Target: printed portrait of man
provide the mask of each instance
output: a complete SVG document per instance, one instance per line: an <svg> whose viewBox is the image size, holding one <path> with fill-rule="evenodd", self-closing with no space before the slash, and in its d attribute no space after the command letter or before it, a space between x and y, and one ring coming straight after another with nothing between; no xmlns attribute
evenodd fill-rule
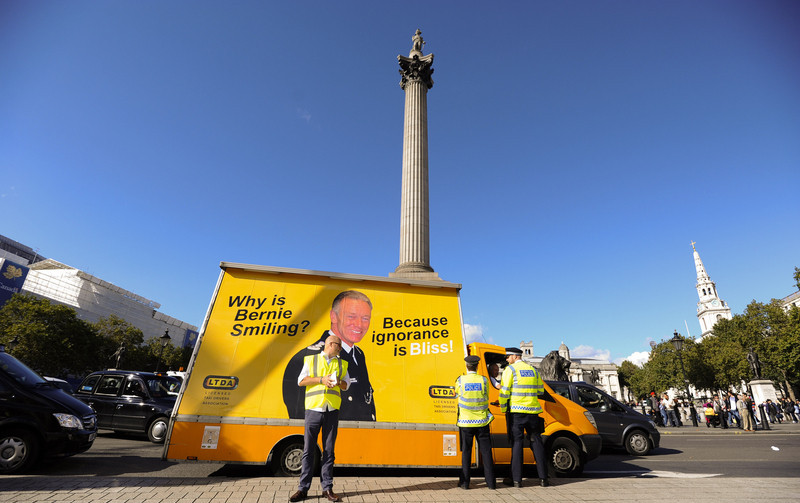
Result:
<svg viewBox="0 0 800 503"><path fill-rule="evenodd" d="M372 303L366 295L356 290L347 290L338 294L333 301L330 313L331 328L323 333L317 341L295 354L287 365L283 379L283 398L290 419L303 419L305 410L303 389L297 386L297 378L303 366L304 356L320 353L323 349L327 338L331 335L337 336L342 341L342 348L339 357L348 363L348 370L351 382L347 390L343 393L339 417L340 421L376 421L376 411L364 352L357 345L368 332L371 319Z"/></svg>

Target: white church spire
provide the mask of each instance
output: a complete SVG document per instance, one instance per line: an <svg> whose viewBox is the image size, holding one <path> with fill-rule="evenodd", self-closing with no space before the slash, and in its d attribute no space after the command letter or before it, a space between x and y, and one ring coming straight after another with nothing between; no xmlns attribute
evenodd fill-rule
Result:
<svg viewBox="0 0 800 503"><path fill-rule="evenodd" d="M693 253L697 276L697 280L696 287L699 299L697 306L697 314L701 329L701 338L711 334L713 327L719 319L731 319L732 317L730 309L724 301L720 299L717 292L715 283L711 280L695 247L696 242L692 241Z"/></svg>

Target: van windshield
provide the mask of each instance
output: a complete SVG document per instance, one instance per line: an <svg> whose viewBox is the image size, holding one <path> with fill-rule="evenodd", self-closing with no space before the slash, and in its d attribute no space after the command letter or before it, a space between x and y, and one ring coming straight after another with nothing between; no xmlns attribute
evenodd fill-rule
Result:
<svg viewBox="0 0 800 503"><path fill-rule="evenodd" d="M7 353L3 352L0 355L0 368L7 374L21 385L30 387L50 384L42 377L15 358Z"/></svg>

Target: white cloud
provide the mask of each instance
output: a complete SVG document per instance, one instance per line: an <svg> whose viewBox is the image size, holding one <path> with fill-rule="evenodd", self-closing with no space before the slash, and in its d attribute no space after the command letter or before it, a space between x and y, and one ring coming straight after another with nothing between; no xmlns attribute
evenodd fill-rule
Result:
<svg viewBox="0 0 800 503"><path fill-rule="evenodd" d="M576 358L592 358L610 361L611 355L610 350L601 349L597 349L591 346L584 345L580 345L570 350L570 356Z"/></svg>
<svg viewBox="0 0 800 503"><path fill-rule="evenodd" d="M635 352L628 356L628 357L616 359L614 362L615 364L620 365L624 360L628 360L636 365L641 366L649 359L650 353L645 351L638 351L640 352Z"/></svg>
<svg viewBox="0 0 800 503"><path fill-rule="evenodd" d="M483 327L480 325L473 325L464 323L463 327L465 340L467 344L475 342L487 342L491 343L491 341L486 341L486 340L483 334Z"/></svg>
<svg viewBox="0 0 800 503"><path fill-rule="evenodd" d="M297 109L297 113L299 117L307 122L310 122L311 118L311 116L310 112L304 109Z"/></svg>

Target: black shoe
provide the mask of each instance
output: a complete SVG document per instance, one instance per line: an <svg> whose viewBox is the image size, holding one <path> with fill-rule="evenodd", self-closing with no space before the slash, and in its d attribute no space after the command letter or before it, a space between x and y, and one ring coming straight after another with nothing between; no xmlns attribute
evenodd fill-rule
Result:
<svg viewBox="0 0 800 503"><path fill-rule="evenodd" d="M328 489L330 490L324 490L322 494L325 498L332 502L338 502L342 501L340 497L336 494L334 493L332 489Z"/></svg>
<svg viewBox="0 0 800 503"><path fill-rule="evenodd" d="M548 487L550 486L549 479L541 479L540 482L540 486L543 487Z"/></svg>
<svg viewBox="0 0 800 503"><path fill-rule="evenodd" d="M487 485L487 488L491 490L496 490L496 485Z"/></svg>
<svg viewBox="0 0 800 503"><path fill-rule="evenodd" d="M458 487L464 490L468 490L469 488L469 483L460 483Z"/></svg>
<svg viewBox="0 0 800 503"><path fill-rule="evenodd" d="M511 478L504 478L503 480L503 484L507 486L512 486L516 488L521 488L522 486L522 482L513 481Z"/></svg>
<svg viewBox="0 0 800 503"><path fill-rule="evenodd" d="M291 495L289 499L290 502L296 502L304 500L306 498L307 494L305 491L299 490L298 491Z"/></svg>

